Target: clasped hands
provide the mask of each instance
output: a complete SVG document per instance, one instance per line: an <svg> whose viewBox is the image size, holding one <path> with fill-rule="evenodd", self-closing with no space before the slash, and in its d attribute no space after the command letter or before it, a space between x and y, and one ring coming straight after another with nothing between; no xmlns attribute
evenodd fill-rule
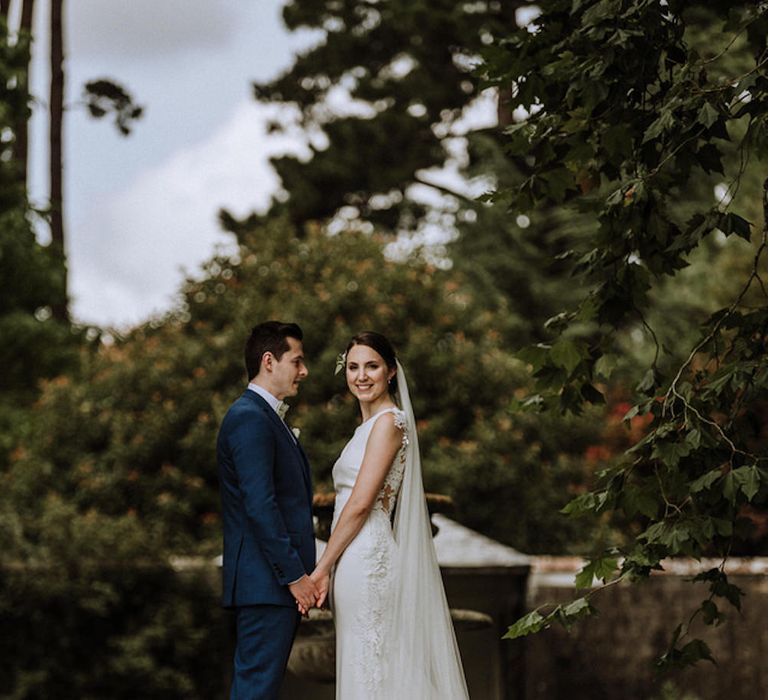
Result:
<svg viewBox="0 0 768 700"><path fill-rule="evenodd" d="M321 608L325 603L328 594L330 582L330 574L318 566L309 576L305 575L298 581L288 586L291 593L296 601L298 609L302 616L307 617L309 610L313 607Z"/></svg>

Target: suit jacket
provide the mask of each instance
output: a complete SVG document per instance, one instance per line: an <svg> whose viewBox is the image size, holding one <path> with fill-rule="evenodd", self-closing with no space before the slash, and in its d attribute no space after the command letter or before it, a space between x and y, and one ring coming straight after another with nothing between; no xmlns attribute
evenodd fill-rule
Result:
<svg viewBox="0 0 768 700"><path fill-rule="evenodd" d="M315 544L312 513L312 490L309 464L301 446L295 441L273 409L255 392L248 390L229 408L220 428L217 441L217 456L221 496L224 542L223 565L223 606L230 607L264 604L296 606L287 585L313 570L315 563Z"/></svg>

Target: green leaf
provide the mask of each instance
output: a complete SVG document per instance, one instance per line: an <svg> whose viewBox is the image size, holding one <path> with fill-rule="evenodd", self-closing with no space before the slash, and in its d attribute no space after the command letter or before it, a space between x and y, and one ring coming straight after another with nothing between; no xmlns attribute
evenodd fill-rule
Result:
<svg viewBox="0 0 768 700"><path fill-rule="evenodd" d="M521 361L531 366L534 371L540 369L546 362L549 351L549 347L540 344L538 345L528 346L517 352L516 356Z"/></svg>
<svg viewBox="0 0 768 700"><path fill-rule="evenodd" d="M582 494L573 499L560 510L561 513L568 515L580 515L593 512L597 505L597 499L594 493L588 492L589 493Z"/></svg>
<svg viewBox="0 0 768 700"><path fill-rule="evenodd" d="M692 665L702 660L707 660L716 665L715 660L708 645L702 640L698 639L694 639L682 648L682 656L685 665Z"/></svg>
<svg viewBox="0 0 768 700"><path fill-rule="evenodd" d="M697 121L705 126L709 128L719 119L720 115L718 111L709 102L705 102L701 108L697 116Z"/></svg>
<svg viewBox="0 0 768 700"><path fill-rule="evenodd" d="M702 619L705 624L710 625L717 626L723 621L724 617L720 612L716 604L710 600L704 600L701 605Z"/></svg>
<svg viewBox="0 0 768 700"><path fill-rule="evenodd" d="M728 489L726 495L731 502L735 502L737 492L740 491L746 496L748 501L751 501L757 493L760 487L760 474L755 464L747 466L743 466L731 471L727 476L730 477Z"/></svg>
<svg viewBox="0 0 768 700"><path fill-rule="evenodd" d="M723 480L723 496L733 505L735 505L741 485L739 482L739 478L735 475L735 470L730 470L725 476Z"/></svg>
<svg viewBox="0 0 768 700"><path fill-rule="evenodd" d="M652 455L653 458L658 458L668 466L673 467L677 466L681 458L688 456L692 450L691 445L686 442L666 441L657 441L653 448Z"/></svg>
<svg viewBox="0 0 768 700"><path fill-rule="evenodd" d="M576 342L568 339L561 338L551 347L550 356L554 364L565 369L570 374L582 360L582 354Z"/></svg>
<svg viewBox="0 0 768 700"><path fill-rule="evenodd" d="M708 660L714 664L715 661L707 644L699 639L695 639L690 642L681 648L677 648L677 643L681 633L681 626L678 626L673 637L671 644L663 656L657 661L656 665L659 671L666 672L673 670L679 670L693 665L702 660Z"/></svg>
<svg viewBox="0 0 768 700"><path fill-rule="evenodd" d="M578 621L594 614L595 610L586 598L581 597L564 606L560 606L554 611L553 615L564 628L569 629Z"/></svg>
<svg viewBox="0 0 768 700"><path fill-rule="evenodd" d="M628 422L640 413L640 405L636 404L629 409L623 417L622 421Z"/></svg>
<svg viewBox="0 0 768 700"><path fill-rule="evenodd" d="M699 429L693 428L686 436L686 441L693 449L697 449L701 443L701 433Z"/></svg>
<svg viewBox="0 0 768 700"><path fill-rule="evenodd" d="M706 473L692 482L690 486L691 493L696 493L710 488L722 475L722 471L719 467Z"/></svg>
<svg viewBox="0 0 768 700"><path fill-rule="evenodd" d="M596 361L594 369L596 375L603 379L609 379L611 375L618 365L618 359L616 355L608 354L602 356Z"/></svg>
<svg viewBox="0 0 768 700"><path fill-rule="evenodd" d="M650 367L645 373L636 388L640 392L648 394L650 392L657 386L657 379L655 370Z"/></svg>
<svg viewBox="0 0 768 700"><path fill-rule="evenodd" d="M539 631L548 625L547 618L543 617L536 609L518 620L508 628L507 632L503 635L502 639L514 639L528 635Z"/></svg>
<svg viewBox="0 0 768 700"><path fill-rule="evenodd" d="M638 537L638 539L644 540L650 544L659 543L668 526L667 523L662 521L651 525L642 533Z"/></svg>
<svg viewBox="0 0 768 700"><path fill-rule="evenodd" d="M631 517L638 513L652 519L656 518L662 502L652 483L650 483L639 486L632 485L625 487L622 496L622 506L627 516Z"/></svg>
<svg viewBox="0 0 768 700"><path fill-rule="evenodd" d="M673 127L676 121L674 115L670 109L668 108L662 110L660 116L653 122L645 132L642 143L644 144L656 138L665 131Z"/></svg>
<svg viewBox="0 0 768 700"><path fill-rule="evenodd" d="M725 174L721 160L722 153L717 147L708 142L697 151L696 156L702 168L708 173L715 172Z"/></svg>
<svg viewBox="0 0 768 700"><path fill-rule="evenodd" d="M714 595L725 598L733 607L740 611L741 609L741 598L744 594L742 590L737 586L728 582L725 573L722 578L711 585L711 590Z"/></svg>
<svg viewBox="0 0 768 700"><path fill-rule="evenodd" d="M565 614L571 617L580 615L591 607L588 601L583 597L573 601L564 608L563 610Z"/></svg>
<svg viewBox="0 0 768 700"><path fill-rule="evenodd" d="M687 526L676 525L668 527L660 539L660 542L667 545L671 553L675 554L688 551L688 544L691 539L691 534Z"/></svg>
<svg viewBox="0 0 768 700"><path fill-rule="evenodd" d="M577 589L583 589L591 587L594 579L600 580L604 582L618 569L618 559L615 557L608 557L600 557L589 561L575 577L575 585Z"/></svg>
<svg viewBox="0 0 768 700"><path fill-rule="evenodd" d="M751 225L749 221L734 213L729 212L720 219L719 228L728 235L733 234L737 235L745 240L749 241L751 237Z"/></svg>
<svg viewBox="0 0 768 700"><path fill-rule="evenodd" d="M761 481L761 475L756 465L751 465L748 469L747 477L741 487L742 491L750 502L753 500L759 490Z"/></svg>
<svg viewBox="0 0 768 700"><path fill-rule="evenodd" d="M713 595L724 598L737 609L741 610L741 598L744 594L742 590L736 585L729 583L727 576L720 568L712 568L698 574L690 580L697 582L706 582L710 584L709 589Z"/></svg>

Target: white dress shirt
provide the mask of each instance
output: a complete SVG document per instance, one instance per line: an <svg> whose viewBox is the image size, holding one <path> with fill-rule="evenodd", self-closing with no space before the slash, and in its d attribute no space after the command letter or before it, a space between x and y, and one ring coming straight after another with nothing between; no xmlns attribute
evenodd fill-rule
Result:
<svg viewBox="0 0 768 700"><path fill-rule="evenodd" d="M276 413L285 427L295 444L297 440L294 434L280 415L278 408L283 402L278 399L267 390L260 386L254 383L249 383L247 388L261 396Z"/></svg>

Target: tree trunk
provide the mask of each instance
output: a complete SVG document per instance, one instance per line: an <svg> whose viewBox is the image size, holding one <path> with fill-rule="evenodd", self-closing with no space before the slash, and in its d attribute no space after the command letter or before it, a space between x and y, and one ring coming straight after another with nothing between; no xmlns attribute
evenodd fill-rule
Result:
<svg viewBox="0 0 768 700"><path fill-rule="evenodd" d="M0 14L7 19L10 7L11 0L0 0Z"/></svg>
<svg viewBox="0 0 768 700"><path fill-rule="evenodd" d="M62 137L64 102L64 79L63 8L64 0L51 0L51 48L50 121L50 189L51 221L51 244L54 255L61 266L63 287L61 296L52 303L52 310L55 317L62 320L67 319L67 279L63 209L63 174Z"/></svg>
<svg viewBox="0 0 768 700"><path fill-rule="evenodd" d="M20 181L27 185L28 171L28 134L30 114L26 114L16 125L15 130L14 157L18 168ZM23 0L19 29L19 32L31 37L33 20L34 0ZM30 81L31 57L31 51L27 59L26 82L28 87Z"/></svg>
<svg viewBox="0 0 768 700"><path fill-rule="evenodd" d="M32 20L33 16L34 0L23 0L20 26L22 30L27 30L31 35L32 29Z"/></svg>

